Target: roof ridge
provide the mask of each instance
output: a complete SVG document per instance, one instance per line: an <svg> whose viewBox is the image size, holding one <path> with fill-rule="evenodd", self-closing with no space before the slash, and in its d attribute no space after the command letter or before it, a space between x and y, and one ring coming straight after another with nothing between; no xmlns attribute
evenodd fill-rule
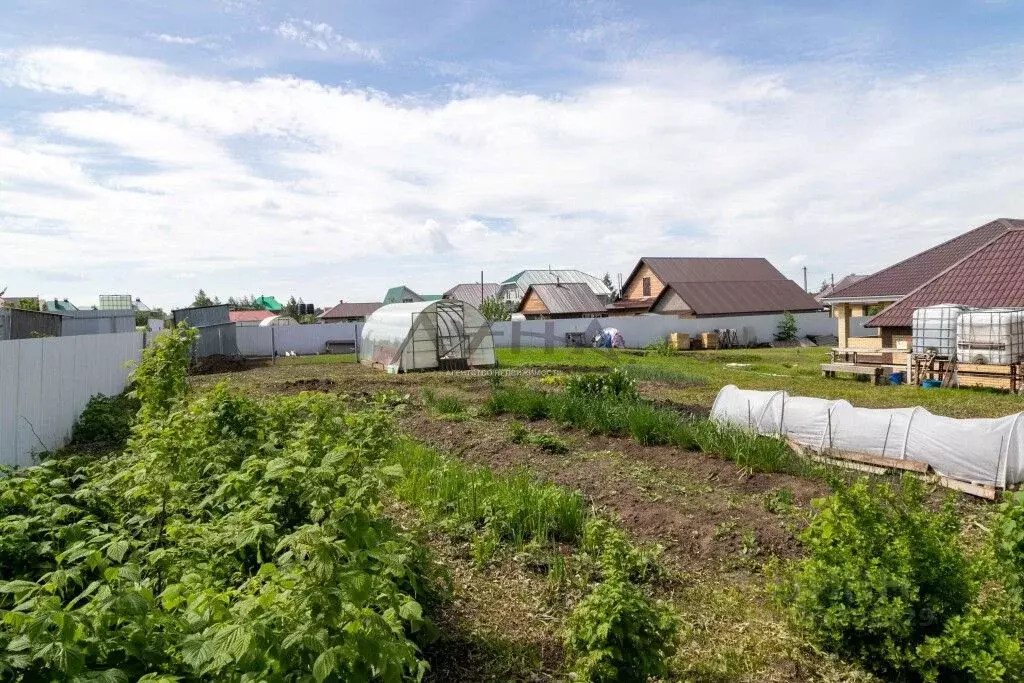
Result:
<svg viewBox="0 0 1024 683"><path fill-rule="evenodd" d="M864 326L870 326L873 321L908 298L945 275L996 242L1006 237L1007 230L998 234L974 250L921 284L901 297L871 318ZM986 226L979 226L979 229Z"/></svg>
<svg viewBox="0 0 1024 683"><path fill-rule="evenodd" d="M971 234L986 228L995 223L1002 225L1005 231L1007 227L1006 219L1001 218L993 220L950 238L921 252L918 252L904 259L881 270L875 272L856 282L849 284L830 293L829 298L835 297L845 289L857 285L862 285L869 282L875 278L923 255L934 251L966 237ZM902 296L909 296L910 292ZM976 250L970 254L976 253Z"/></svg>

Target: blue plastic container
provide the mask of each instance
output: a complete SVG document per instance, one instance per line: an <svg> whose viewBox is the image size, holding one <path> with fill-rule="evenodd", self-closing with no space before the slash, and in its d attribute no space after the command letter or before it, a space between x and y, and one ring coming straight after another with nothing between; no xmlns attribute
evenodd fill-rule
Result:
<svg viewBox="0 0 1024 683"><path fill-rule="evenodd" d="M928 379L922 381L921 384L922 388L940 388L942 384L942 381L937 379Z"/></svg>
<svg viewBox="0 0 1024 683"><path fill-rule="evenodd" d="M890 374L888 379L891 385L900 385L904 384L906 380L905 376L905 372L895 372Z"/></svg>

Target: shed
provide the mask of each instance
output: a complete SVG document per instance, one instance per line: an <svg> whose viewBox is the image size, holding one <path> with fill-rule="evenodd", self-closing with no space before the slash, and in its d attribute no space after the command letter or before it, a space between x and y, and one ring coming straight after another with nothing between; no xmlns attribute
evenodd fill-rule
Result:
<svg viewBox="0 0 1024 683"><path fill-rule="evenodd" d="M461 301L442 300L390 304L383 306L370 315L362 329L359 356L360 362L383 368L391 372L402 372L416 370L455 370L495 366L494 344L489 325L477 309Z"/></svg>
<svg viewBox="0 0 1024 683"><path fill-rule="evenodd" d="M527 289L518 310L528 319L543 319L593 317L604 316L606 312L606 305L592 290L586 283L574 282L555 284L532 284Z"/></svg>
<svg viewBox="0 0 1024 683"><path fill-rule="evenodd" d="M229 320L229 307L225 305L209 306L172 310L173 321L175 325L185 321L199 331L199 338L196 342L193 351L193 358L202 358L213 355L221 355L234 356L239 355L237 343L235 324Z"/></svg>

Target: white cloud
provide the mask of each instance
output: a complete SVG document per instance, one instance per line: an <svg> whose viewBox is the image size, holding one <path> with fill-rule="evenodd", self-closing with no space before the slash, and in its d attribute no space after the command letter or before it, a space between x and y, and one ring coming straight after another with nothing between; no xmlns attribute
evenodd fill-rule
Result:
<svg viewBox="0 0 1024 683"><path fill-rule="evenodd" d="M0 131L0 269L17 269L34 254L46 253L51 267L116 274L124 263L138 263L170 292L186 297L172 275L186 269L200 277L260 278L252 269L292 269L295 285L323 300L372 297L390 281L439 290L484 268L495 278L524 267L554 265L626 273L642 253L767 256L794 279L805 264L814 282L828 272L869 272L993 217L1024 214L1018 160L1024 152L1024 78L979 65L911 78L870 78L845 70L753 69L706 56L682 54L624 66L610 81L553 97L486 92L439 104L412 103L375 92L336 88L294 78L223 80L190 76L157 62L86 51L47 48L0 57L0 87L5 98L23 88L52 94L34 132ZM257 285L245 279L233 287L238 294ZM340 271L348 285L338 293Z"/></svg>
<svg viewBox="0 0 1024 683"><path fill-rule="evenodd" d="M147 37L163 43L179 45L196 45L203 42L203 38L181 36L166 34L159 34L147 33Z"/></svg>
<svg viewBox="0 0 1024 683"><path fill-rule="evenodd" d="M274 33L287 40L294 41L306 47L326 52L337 52L361 58L370 61L381 61L381 56L378 50L364 45L354 40L337 34L332 26L325 23L317 23L307 20L290 19L277 26Z"/></svg>

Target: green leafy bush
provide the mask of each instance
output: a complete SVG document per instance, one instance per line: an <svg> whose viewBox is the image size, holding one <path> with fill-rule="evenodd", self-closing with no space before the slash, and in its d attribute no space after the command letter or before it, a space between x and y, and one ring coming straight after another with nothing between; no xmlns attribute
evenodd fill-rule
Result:
<svg viewBox="0 0 1024 683"><path fill-rule="evenodd" d="M663 356L673 356L676 352L669 343L666 338L659 338L658 340L647 345L645 349L650 355Z"/></svg>
<svg viewBox="0 0 1024 683"><path fill-rule="evenodd" d="M0 477L0 680L400 680L421 678L427 666L419 648L435 635L426 611L440 599L437 572L424 549L383 515L382 493L399 474L383 460L394 444L395 425L381 409L350 413L341 397L310 393L260 402L231 393L222 386L189 402L183 396L190 332L180 329L163 336L146 353L134 377L142 407L125 453L101 459L61 458Z"/></svg>
<svg viewBox="0 0 1024 683"><path fill-rule="evenodd" d="M625 681L645 682L651 678L663 676L666 671L666 661L674 650L678 625L674 613L663 603L651 600L638 582L643 580L653 563L653 554L634 548L620 531L604 520L593 520L587 525L584 547L598 553L604 578L575 609L567 620L565 642L570 655L575 661L574 670L581 680L598 682Z"/></svg>
<svg viewBox="0 0 1024 683"><path fill-rule="evenodd" d="M929 642L932 658L945 649L942 643L957 641L956 626L978 622L969 612L978 591L978 580L959 543L959 524L950 503L937 514L926 507L921 483L907 477L900 486L872 485L863 480L838 489L822 502L812 522L801 538L810 556L801 563L785 596L794 619L824 649L855 660L884 676L911 676L920 671L926 653L920 648ZM944 661L955 663L961 656L944 653ZM945 633L948 624L953 630Z"/></svg>
<svg viewBox="0 0 1024 683"><path fill-rule="evenodd" d="M123 447L129 437L133 420L139 409L139 401L126 393L110 397L99 394L91 398L85 409L73 425L70 443L73 447L86 445L112 447Z"/></svg>
<svg viewBox="0 0 1024 683"><path fill-rule="evenodd" d="M567 381L565 391L568 396L588 398L595 397L620 401L635 401L640 399L635 380L627 372L620 368L616 368L607 373L587 373L572 375Z"/></svg>

